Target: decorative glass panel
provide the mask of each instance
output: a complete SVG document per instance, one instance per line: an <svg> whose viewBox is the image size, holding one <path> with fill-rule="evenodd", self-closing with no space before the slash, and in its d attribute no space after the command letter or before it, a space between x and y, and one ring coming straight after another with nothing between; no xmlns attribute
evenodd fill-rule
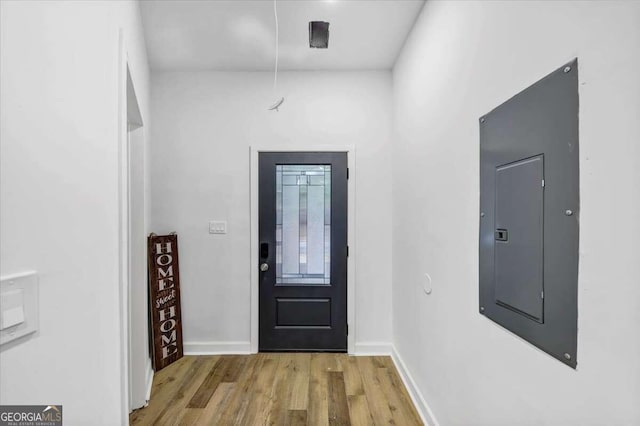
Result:
<svg viewBox="0 0 640 426"><path fill-rule="evenodd" d="M322 285L330 283L330 276L331 180L331 165L276 165L276 284L310 284Z"/></svg>

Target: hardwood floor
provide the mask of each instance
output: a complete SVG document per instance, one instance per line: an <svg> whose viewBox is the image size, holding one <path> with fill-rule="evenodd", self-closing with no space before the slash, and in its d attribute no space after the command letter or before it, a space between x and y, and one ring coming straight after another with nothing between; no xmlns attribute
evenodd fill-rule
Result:
<svg viewBox="0 0 640 426"><path fill-rule="evenodd" d="M388 425L410 426L422 424L390 357L351 357L344 354L298 353L262 353L253 355L187 356L155 374L149 406L135 411L130 416L131 425Z"/></svg>

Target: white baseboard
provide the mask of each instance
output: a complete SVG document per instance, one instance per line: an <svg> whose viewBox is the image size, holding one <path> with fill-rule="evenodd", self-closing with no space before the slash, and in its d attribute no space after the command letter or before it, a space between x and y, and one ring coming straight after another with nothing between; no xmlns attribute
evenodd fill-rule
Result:
<svg viewBox="0 0 640 426"><path fill-rule="evenodd" d="M387 342L355 342L355 349L353 355L360 356L377 356L384 355L389 356L392 352L392 345Z"/></svg>
<svg viewBox="0 0 640 426"><path fill-rule="evenodd" d="M237 341L231 342L185 342L183 345L185 355L209 355L232 354L252 354L250 342ZM390 356L392 353L392 345L387 342L364 342L360 343L356 343L353 355L362 356L372 356L385 355Z"/></svg>
<svg viewBox="0 0 640 426"><path fill-rule="evenodd" d="M429 426L439 426L439 424L431 409L427 403L402 359L394 346L392 346L391 357L408 392L423 422Z"/></svg>
<svg viewBox="0 0 640 426"><path fill-rule="evenodd" d="M146 385L147 389L145 398L147 402L144 406L148 405L148 401L150 400L151 394L154 375L154 371L152 365L151 359L149 357L147 364L147 374Z"/></svg>
<svg viewBox="0 0 640 426"><path fill-rule="evenodd" d="M183 343L184 355L210 355L233 354L250 354L251 352L250 341L245 341L236 342L230 341L232 342L187 342Z"/></svg>

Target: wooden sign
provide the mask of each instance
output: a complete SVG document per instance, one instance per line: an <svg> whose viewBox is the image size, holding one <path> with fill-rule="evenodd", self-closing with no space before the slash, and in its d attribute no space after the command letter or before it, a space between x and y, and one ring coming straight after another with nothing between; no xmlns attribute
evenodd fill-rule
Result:
<svg viewBox="0 0 640 426"><path fill-rule="evenodd" d="M179 271L177 235L173 234L164 236L158 236L152 233L148 238L149 294L153 345L152 357L154 370L158 371L179 359L183 356Z"/></svg>

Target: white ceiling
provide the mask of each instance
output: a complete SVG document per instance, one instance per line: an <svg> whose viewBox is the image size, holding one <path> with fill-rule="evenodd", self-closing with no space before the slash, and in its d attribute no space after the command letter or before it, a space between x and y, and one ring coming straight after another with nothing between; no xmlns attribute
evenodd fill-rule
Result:
<svg viewBox="0 0 640 426"><path fill-rule="evenodd" d="M147 0L140 2L151 69L175 70L272 70L274 65L275 45L275 32L273 0L233 1L205 0ZM423 4L423 0L277 0L280 41L279 69L284 70L324 70L387 69L391 68ZM329 49L310 49L308 42L308 21L321 20L330 22Z"/></svg>

